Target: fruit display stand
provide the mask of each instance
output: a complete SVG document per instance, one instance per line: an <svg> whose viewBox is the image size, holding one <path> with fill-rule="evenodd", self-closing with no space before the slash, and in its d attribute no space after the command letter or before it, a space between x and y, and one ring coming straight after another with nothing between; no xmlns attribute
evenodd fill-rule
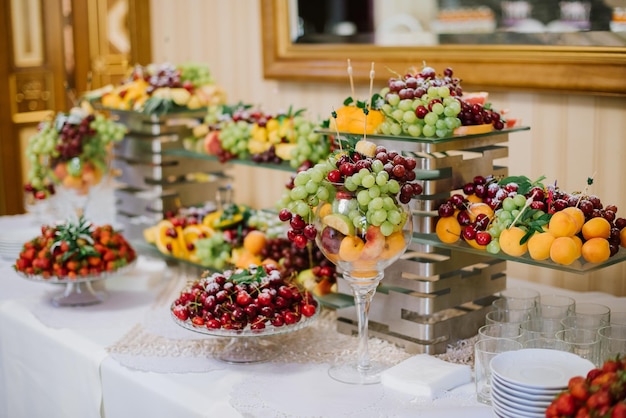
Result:
<svg viewBox="0 0 626 418"><path fill-rule="evenodd" d="M127 235L132 239L141 238L144 229L163 218L164 213L182 206L192 206L215 200L218 190L229 178L223 174L223 167L217 162L179 156L166 155L165 151L182 148L182 138L189 135L193 125L206 114L204 110L155 115L119 110L109 110L128 128L128 133L114 149L113 168L119 171L117 181L122 185L115 190L116 208L116 218L124 227Z"/></svg>
<svg viewBox="0 0 626 418"><path fill-rule="evenodd" d="M414 224L414 238L406 254L398 261L386 269L384 279L376 293L369 317L371 334L402 346L409 352L435 354L444 353L448 345L476 334L495 295L506 287L506 260L492 256L483 251L471 253L460 247L444 247L438 244L434 231L437 217L437 207L449 197L451 190L459 189L479 173L492 173L497 176L509 174L507 167L498 165L498 160L508 157L508 135L529 128L516 128L483 134L434 139L427 139L373 135L367 137L377 144L417 158L417 179L422 180L424 192L411 201ZM338 330L347 333L356 333L357 319L353 308L340 308L338 312ZM350 295L350 289L343 281L339 281L338 293Z"/></svg>

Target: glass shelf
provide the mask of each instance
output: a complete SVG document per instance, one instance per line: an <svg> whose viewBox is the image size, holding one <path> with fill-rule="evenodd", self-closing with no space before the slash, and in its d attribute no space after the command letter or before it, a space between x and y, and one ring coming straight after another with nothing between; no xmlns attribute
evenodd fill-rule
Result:
<svg viewBox="0 0 626 418"><path fill-rule="evenodd" d="M289 163L284 161L280 164L268 163L259 163L251 160L239 159L232 159L225 162L224 164L237 164L257 167L290 172L295 172L296 170L289 165ZM213 155L205 154L187 150L185 149L173 149L169 150L163 151L163 155L175 156L189 158L193 158L214 161L219 161L217 157Z"/></svg>
<svg viewBox="0 0 626 418"><path fill-rule="evenodd" d="M602 263L588 263L581 257L570 265L560 265L549 260L534 260L527 254L521 257L514 257L501 252L497 254L492 254L485 251L473 248L461 240L453 244L444 243L437 238L436 234L414 233L413 237L413 241L418 243L451 250L460 251L485 257L485 256L503 260L510 261L562 271L579 274L583 274L597 271L609 266L622 262L626 260L626 249L621 247L617 253L606 261Z"/></svg>
<svg viewBox="0 0 626 418"><path fill-rule="evenodd" d="M458 135L441 138L433 138L402 136L385 135L375 134L368 134L365 138L375 141L391 141L402 151L430 153L457 150L461 151L473 148L489 146L501 143L508 142L508 134L529 130L531 128L522 126L500 130L495 130L486 133L466 135ZM338 135L348 137L363 137L363 134L358 134L343 132L339 132L328 130L316 130L317 133L328 135Z"/></svg>

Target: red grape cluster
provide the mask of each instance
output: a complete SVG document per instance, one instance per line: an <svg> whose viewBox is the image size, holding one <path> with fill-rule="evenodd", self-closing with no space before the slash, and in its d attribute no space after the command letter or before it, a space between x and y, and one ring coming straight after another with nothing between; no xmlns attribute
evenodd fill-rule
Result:
<svg viewBox="0 0 626 418"><path fill-rule="evenodd" d="M269 163L278 164L282 163L282 159L276 155L275 151L275 147L276 146L272 145L265 151L258 153L252 155L251 158L253 162L260 163Z"/></svg>
<svg viewBox="0 0 626 418"><path fill-rule="evenodd" d="M210 329L244 330L248 327L252 330L263 330L269 324L275 327L295 324L305 317L312 317L318 309L318 303L309 292L284 279L274 266L252 266L248 269L208 274L190 284L172 304L172 312L180 321L190 321L193 325Z"/></svg>
<svg viewBox="0 0 626 418"><path fill-rule="evenodd" d="M461 111L457 116L461 121L463 126L472 125L492 124L494 129L501 130L505 127L505 123L502 119L500 113L493 110L487 105L484 106L479 103L475 103L471 104L461 99L460 101L461 105Z"/></svg>
<svg viewBox="0 0 626 418"><path fill-rule="evenodd" d="M130 76L132 80L142 79L150 83L146 90L147 94L150 94L160 87L169 87L174 88L183 87L183 83L181 79L181 70L174 65L165 63L167 64L159 64L157 68L145 67L139 65L135 66Z"/></svg>
<svg viewBox="0 0 626 418"><path fill-rule="evenodd" d="M280 237L268 239L266 245L261 251L261 255L263 259L281 260L281 267L282 275L286 277L291 277L308 268L312 268L319 272L318 277L328 277L333 278L335 275L335 267L322 253L314 241L311 253L307 248L297 247L293 242L286 238ZM325 269L320 272L321 267Z"/></svg>
<svg viewBox="0 0 626 418"><path fill-rule="evenodd" d="M389 78L388 83L389 91L393 93L397 93L400 99L407 99L420 98L426 94L429 87L448 87L451 96L461 96L463 93L459 78L453 76L453 71L450 67L445 69L442 77L437 76L436 71L431 67L426 66L420 72L410 72L401 77Z"/></svg>
<svg viewBox="0 0 626 418"><path fill-rule="evenodd" d="M64 123L59 133L59 140L55 148L62 160L68 160L72 158L80 156L83 152L83 139L86 137L95 135L96 131L90 125L95 119L94 114L90 114L82 119L77 123L76 123L68 118Z"/></svg>

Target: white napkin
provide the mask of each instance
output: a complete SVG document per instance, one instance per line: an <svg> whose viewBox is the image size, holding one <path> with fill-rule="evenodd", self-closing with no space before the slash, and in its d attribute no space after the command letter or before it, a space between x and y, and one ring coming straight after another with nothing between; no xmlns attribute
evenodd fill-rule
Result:
<svg viewBox="0 0 626 418"><path fill-rule="evenodd" d="M382 384L392 389L415 396L434 398L441 395L444 392L471 381L471 367L468 365L450 363L427 354L420 354L409 358L398 364L382 372L381 377Z"/></svg>

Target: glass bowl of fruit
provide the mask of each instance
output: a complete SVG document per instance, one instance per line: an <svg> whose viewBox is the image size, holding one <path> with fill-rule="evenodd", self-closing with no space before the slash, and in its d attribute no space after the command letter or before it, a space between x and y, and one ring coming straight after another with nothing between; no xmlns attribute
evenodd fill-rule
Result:
<svg viewBox="0 0 626 418"><path fill-rule="evenodd" d="M119 231L114 230L111 225L95 225L81 216L77 221L71 220L53 225L45 225L41 227L41 233L24 244L13 266L17 273L25 279L42 282L64 284L64 290L52 296L52 305L57 306L82 306L96 304L104 301L107 297L106 291L93 289L92 283L125 273L132 269L136 261L136 252Z"/></svg>
<svg viewBox="0 0 626 418"><path fill-rule="evenodd" d="M272 264L266 265L251 265L246 269L229 270L212 273L207 271L199 278L188 285L171 305L171 314L174 321L183 328L203 334L229 338L229 342L219 354L218 359L225 362L235 364L264 362L280 354L280 345L265 337L297 331L311 324L320 312L319 304L312 294L295 283L282 277L280 271Z"/></svg>
<svg viewBox="0 0 626 418"><path fill-rule="evenodd" d="M68 205L76 213L84 212L90 195L96 186L100 185L109 171L109 159L111 144L120 141L125 135L126 127L101 114L97 114L85 107L75 107L68 113L58 113L53 120L46 120L39 125L37 133L29 139L27 150L30 166L25 191L41 201L58 189L61 203Z"/></svg>
<svg viewBox="0 0 626 418"><path fill-rule="evenodd" d="M368 337L368 310L378 285L384 276L384 269L404 254L412 238L413 228L412 215L407 205L415 195L422 194L422 186L415 181L415 158L407 157L366 140L360 140L353 149L338 150L326 161L298 173L293 180L292 186L282 203L286 206L278 213L281 219L290 223L291 229L287 234L296 244L305 245L307 240L314 240L327 258L336 265L343 278L351 287L357 311L359 339L359 346L356 361L341 361L329 370L330 377L342 382L356 384L370 384L380 382L380 374L385 366L370 361L367 347Z"/></svg>

